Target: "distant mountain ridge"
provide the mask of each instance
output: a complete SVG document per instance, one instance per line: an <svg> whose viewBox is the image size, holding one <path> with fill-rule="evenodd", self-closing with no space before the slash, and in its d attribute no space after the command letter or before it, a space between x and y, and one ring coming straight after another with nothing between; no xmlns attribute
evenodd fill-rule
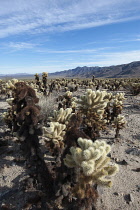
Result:
<svg viewBox="0 0 140 210"><path fill-rule="evenodd" d="M27 79L31 77L33 78L34 76L34 74L22 73L16 73L14 74L0 74L0 78L2 79L6 79L17 78L18 80L18 78L22 79L23 78L27 78Z"/></svg>
<svg viewBox="0 0 140 210"><path fill-rule="evenodd" d="M106 67L97 67L99 66L91 67L83 66L85 67L78 67L74 69L67 70L59 72L57 72L49 74L49 76L58 77L76 77L91 78L93 74L95 77L112 78L119 78L136 77L140 77L140 61L136 61L128 64L117 65Z"/></svg>
<svg viewBox="0 0 140 210"><path fill-rule="evenodd" d="M99 66L91 67L86 67L88 66L81 67L77 67L74 69L66 70L53 73L49 73L49 77L57 78L61 77L80 78L91 78L92 76L93 75L98 78L98 77L107 78L127 78L136 77L140 77L140 61L137 61L126 64L104 67L97 67ZM25 78L27 79L34 78L34 74L21 73L18 73L14 74L0 74L0 78L12 77L13 78L21 78L19 79Z"/></svg>

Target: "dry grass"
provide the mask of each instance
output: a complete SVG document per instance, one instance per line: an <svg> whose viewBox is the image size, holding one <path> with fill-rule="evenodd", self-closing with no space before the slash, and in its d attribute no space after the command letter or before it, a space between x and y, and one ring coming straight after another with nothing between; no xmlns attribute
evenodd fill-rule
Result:
<svg viewBox="0 0 140 210"><path fill-rule="evenodd" d="M48 118L49 117L53 115L53 110L57 109L58 105L56 101L56 98L59 97L53 94L52 95L45 97L47 96L39 96L39 102L38 104L41 108L41 114L43 117L43 118L45 122Z"/></svg>

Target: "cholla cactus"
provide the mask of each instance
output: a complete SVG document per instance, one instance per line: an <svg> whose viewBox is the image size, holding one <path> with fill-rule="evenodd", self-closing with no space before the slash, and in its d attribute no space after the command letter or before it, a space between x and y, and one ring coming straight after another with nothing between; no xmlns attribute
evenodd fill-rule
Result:
<svg viewBox="0 0 140 210"><path fill-rule="evenodd" d="M115 98L119 101L123 101L125 99L124 95L126 94L124 93L117 93L115 96Z"/></svg>
<svg viewBox="0 0 140 210"><path fill-rule="evenodd" d="M71 106L73 110L75 110L77 106L76 99L76 97L72 97L71 100Z"/></svg>
<svg viewBox="0 0 140 210"><path fill-rule="evenodd" d="M92 82L96 81L95 80L95 76L93 74L92 76Z"/></svg>
<svg viewBox="0 0 140 210"><path fill-rule="evenodd" d="M112 126L116 128L116 133L115 138L118 138L119 136L119 130L124 128L126 123L125 117L120 115L116 116L118 117L114 117L114 121L112 122Z"/></svg>
<svg viewBox="0 0 140 210"><path fill-rule="evenodd" d="M98 91L92 91L91 89L87 89L86 95L85 96L81 96L81 100L76 103L80 104L81 107L83 107L83 109L91 109L95 111L99 110L103 110L106 106L107 104L106 100L104 100L105 95L107 94L106 91L102 91L96 90Z"/></svg>
<svg viewBox="0 0 140 210"><path fill-rule="evenodd" d="M68 91L65 93L65 97L71 98L72 96L72 92Z"/></svg>
<svg viewBox="0 0 140 210"><path fill-rule="evenodd" d="M136 96L137 95L140 93L140 83L139 82L135 83L131 82L127 84L126 83L126 87L129 89L130 93Z"/></svg>
<svg viewBox="0 0 140 210"><path fill-rule="evenodd" d="M47 77L48 77L48 73L47 72L43 72L42 75L42 76Z"/></svg>
<svg viewBox="0 0 140 210"><path fill-rule="evenodd" d="M70 119L73 114L72 113L72 108L68 108L64 110L63 108L59 108L61 109L57 111L55 109L54 112L54 117L50 117L50 120L54 122L57 122L67 125Z"/></svg>
<svg viewBox="0 0 140 210"><path fill-rule="evenodd" d="M43 86L45 90L44 91L44 95L46 95L47 85L47 81L48 73L47 72L43 72L42 74L42 78Z"/></svg>
<svg viewBox="0 0 140 210"><path fill-rule="evenodd" d="M108 99L104 99L104 98L106 95L107 94L106 91L93 91L90 89L89 88L84 96L81 96L81 99L76 103L80 104L79 109L81 113L84 120L83 124L84 128L84 132L91 138L95 141L96 137L100 135L98 131L102 130L106 128L106 122L104 118L105 107L107 106Z"/></svg>
<svg viewBox="0 0 140 210"><path fill-rule="evenodd" d="M123 103L121 100L115 99L114 100L114 104L113 105L117 107L122 107Z"/></svg>
<svg viewBox="0 0 140 210"><path fill-rule="evenodd" d="M113 123L111 122L115 119L113 118L116 117L120 114L121 114L123 107L123 100L125 99L124 94L125 93L119 93L115 94L115 95L111 93L107 93L104 98L104 99L108 100L107 105L105 109L106 118L108 123L111 124Z"/></svg>
<svg viewBox="0 0 140 210"><path fill-rule="evenodd" d="M121 114L123 106L123 100L125 99L124 94L125 93L118 93L112 98L114 99L113 103L112 107L113 105L112 118L113 121L114 117L116 117L120 114Z"/></svg>
<svg viewBox="0 0 140 210"><path fill-rule="evenodd" d="M4 121L8 126L11 130L12 128L13 114L12 109L10 108L8 108L6 113L5 111L2 115L2 117Z"/></svg>
<svg viewBox="0 0 140 210"><path fill-rule="evenodd" d="M37 83L39 80L39 76L37 72L34 76L35 76L35 79Z"/></svg>
<svg viewBox="0 0 140 210"><path fill-rule="evenodd" d="M111 93L107 93L106 91L106 96L105 94L104 99L106 99L110 102L113 98L113 94Z"/></svg>
<svg viewBox="0 0 140 210"><path fill-rule="evenodd" d="M86 139L78 138L78 143L80 147L71 147L70 149L71 155L67 154L65 159L64 160L64 164L68 167L70 168L77 167L82 171L83 181L86 181L87 184L97 183L98 184L106 186L111 187L112 183L111 180L106 178L106 176L110 176L115 175L118 171L118 165L110 163L110 158L106 155L111 151L111 147L104 141L98 141L98 140L93 143L91 140Z"/></svg>
<svg viewBox="0 0 140 210"><path fill-rule="evenodd" d="M14 84L18 82L18 79L12 78L14 79L11 79L12 84Z"/></svg>
<svg viewBox="0 0 140 210"><path fill-rule="evenodd" d="M15 84L19 81L16 79L11 79L13 80L9 80L6 84L6 88L9 89L13 89L11 90L15 89Z"/></svg>
<svg viewBox="0 0 140 210"><path fill-rule="evenodd" d="M72 92L68 91L63 95L65 96L62 96L60 100L62 101L59 103L58 109L62 108L63 106L64 109L69 108L73 108L73 112L74 110L75 106L74 108L74 104L73 101L74 103L75 98L73 97L72 96ZM73 106L72 104L73 103Z"/></svg>
<svg viewBox="0 0 140 210"><path fill-rule="evenodd" d="M43 135L48 138L49 141L52 140L54 144L58 144L60 140L61 141L62 141L65 134L65 131L64 131L66 127L66 125L62 124L61 124L58 122L50 122L50 127L43 127Z"/></svg>

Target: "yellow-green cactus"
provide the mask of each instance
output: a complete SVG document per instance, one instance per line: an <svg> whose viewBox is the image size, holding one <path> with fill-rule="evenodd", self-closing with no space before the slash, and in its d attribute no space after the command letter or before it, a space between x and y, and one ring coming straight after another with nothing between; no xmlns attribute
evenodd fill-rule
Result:
<svg viewBox="0 0 140 210"><path fill-rule="evenodd" d="M13 119L13 117L12 110L10 109L8 109L6 113L5 111L2 115L2 117L5 123L9 126L11 126L8 128L11 128L12 123Z"/></svg>
<svg viewBox="0 0 140 210"><path fill-rule="evenodd" d="M93 143L91 140L86 139L78 138L78 143L80 147L71 147L70 149L71 155L67 154L64 160L64 164L68 167L72 168L75 167L79 167L82 172L83 176L88 177L87 179L89 183L95 183L105 185L110 187L112 183L110 179L106 179L106 176L110 176L114 175L118 171L118 167L115 163L113 166L110 162L110 158L106 155L111 151L111 147L104 141L98 141L98 140Z"/></svg>
<svg viewBox="0 0 140 210"><path fill-rule="evenodd" d="M117 93L115 96L116 99L120 101L124 100L125 99L124 95L126 94L124 93Z"/></svg>
<svg viewBox="0 0 140 210"><path fill-rule="evenodd" d="M43 135L47 137L48 137L49 142L51 140L55 143L59 143L57 142L62 141L65 134L65 131L64 131L66 127L66 125L62 124L61 124L58 122L50 122L50 127L43 127Z"/></svg>
<svg viewBox="0 0 140 210"><path fill-rule="evenodd" d="M43 72L42 75L42 76L47 77L48 77L48 73L47 72Z"/></svg>
<svg viewBox="0 0 140 210"><path fill-rule="evenodd" d="M106 96L105 94L104 99L108 99L106 100L111 101L113 98L113 94L111 93L106 93Z"/></svg>
<svg viewBox="0 0 140 210"><path fill-rule="evenodd" d="M115 138L118 138L120 134L119 135L119 130L124 128L126 123L125 117L120 115L116 116L118 117L114 117L114 119L112 123L112 126L116 128L116 131Z"/></svg>
<svg viewBox="0 0 140 210"><path fill-rule="evenodd" d="M112 123L113 127L117 127L118 125L119 129L120 129L124 127L126 123L125 117L121 115L116 116L118 117L114 117L114 119Z"/></svg>
<svg viewBox="0 0 140 210"><path fill-rule="evenodd" d="M55 109L54 112L54 116L49 118L51 119L50 120L54 122L58 122L64 124L68 124L68 123L70 119L73 114L72 113L72 108L68 108L64 110L63 108L59 108L61 109L57 111Z"/></svg>
<svg viewBox="0 0 140 210"><path fill-rule="evenodd" d="M15 83L19 82L18 81L17 79L11 79L13 80L9 80L6 84L6 88L9 89L15 89Z"/></svg>
<svg viewBox="0 0 140 210"><path fill-rule="evenodd" d="M18 79L12 78L14 79L11 79L12 84L14 84L18 82Z"/></svg>
<svg viewBox="0 0 140 210"><path fill-rule="evenodd" d="M107 102L104 98L107 93L105 92L107 91L102 91L96 90L98 91L92 91L91 89L87 89L86 95L82 96L81 95L81 100L77 101L78 105L79 103L80 105L83 109L91 109L95 111L99 110L103 110L106 107L107 103Z"/></svg>
<svg viewBox="0 0 140 210"><path fill-rule="evenodd" d="M65 93L66 98L67 97L72 97L72 92L68 91Z"/></svg>

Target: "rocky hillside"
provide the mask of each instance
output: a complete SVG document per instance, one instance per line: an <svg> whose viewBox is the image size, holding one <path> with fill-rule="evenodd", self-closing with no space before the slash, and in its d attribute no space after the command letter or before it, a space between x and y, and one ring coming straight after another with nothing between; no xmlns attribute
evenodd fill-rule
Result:
<svg viewBox="0 0 140 210"><path fill-rule="evenodd" d="M88 67L86 66L82 67L78 67L74 69L67 70L59 72L57 72L49 74L49 76L54 77L83 77L85 78L92 77L93 73L95 76L96 77L113 78L119 78L136 77L140 77L140 61L135 61L137 62L132 62L128 64L124 64L120 65L105 67Z"/></svg>
<svg viewBox="0 0 140 210"><path fill-rule="evenodd" d="M128 64L117 65L106 67L97 67L99 66L93 67L86 67L88 66L81 67L77 67L77 68L53 73L49 73L49 77L52 78L60 77L83 78L91 78L93 74L95 77L112 78L127 78L136 77L140 77L140 61L135 61L137 62L132 62ZM0 74L0 79L9 79L13 78L24 79L34 79L34 74L20 73L18 74L10 74L4 75L6 74ZM41 74L40 75L41 77Z"/></svg>

